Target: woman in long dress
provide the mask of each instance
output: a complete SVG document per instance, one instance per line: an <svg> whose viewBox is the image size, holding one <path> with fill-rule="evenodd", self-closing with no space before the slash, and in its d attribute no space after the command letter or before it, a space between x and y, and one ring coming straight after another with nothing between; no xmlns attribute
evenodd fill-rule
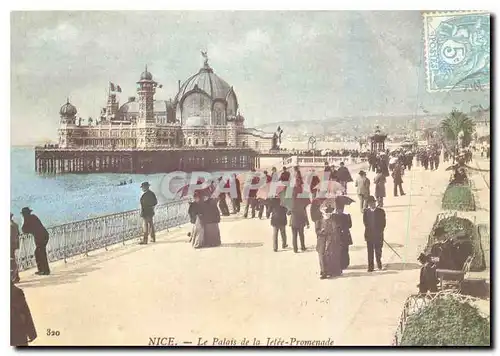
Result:
<svg viewBox="0 0 500 356"><path fill-rule="evenodd" d="M196 207L194 210L196 214L196 220L192 235L192 244L194 248L199 248L220 246L221 242L219 226L220 218L220 213L217 205L217 201L214 199L206 197L199 200Z"/></svg>
<svg viewBox="0 0 500 356"><path fill-rule="evenodd" d="M336 206L335 217L339 225L340 235L340 241L341 249L340 253L341 269L346 270L350 263L349 250L349 246L353 244L350 229L352 226L352 222L350 214L344 212L344 206L345 205L336 200Z"/></svg>
<svg viewBox="0 0 500 356"><path fill-rule="evenodd" d="M199 209L200 195L195 192L193 199L194 200L189 203L188 214L192 225L192 229L190 233L187 234L190 238L189 242L194 244L194 240L197 238L197 234L199 234L199 229L197 226L197 220L199 213Z"/></svg>
<svg viewBox="0 0 500 356"><path fill-rule="evenodd" d="M335 205L333 199L327 199L322 204L320 209L322 216L316 225L317 241L317 251L319 256L320 268L320 279L339 276L342 274L340 254L341 246L341 240L340 225L337 220L334 213Z"/></svg>

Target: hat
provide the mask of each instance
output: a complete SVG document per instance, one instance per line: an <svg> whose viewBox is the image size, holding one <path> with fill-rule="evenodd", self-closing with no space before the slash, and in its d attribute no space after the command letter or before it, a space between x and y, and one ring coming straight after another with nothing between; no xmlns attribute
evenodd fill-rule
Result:
<svg viewBox="0 0 500 356"><path fill-rule="evenodd" d="M144 182L141 184L141 188L144 187L149 187L150 186L149 182Z"/></svg>
<svg viewBox="0 0 500 356"><path fill-rule="evenodd" d="M32 212L32 210L28 207L24 207L23 209L22 207L21 214L28 214Z"/></svg>
<svg viewBox="0 0 500 356"><path fill-rule="evenodd" d="M366 172L362 170L360 170L359 173L359 175L366 175Z"/></svg>
<svg viewBox="0 0 500 356"><path fill-rule="evenodd" d="M372 196L370 196L366 199L367 203L376 202L376 199Z"/></svg>

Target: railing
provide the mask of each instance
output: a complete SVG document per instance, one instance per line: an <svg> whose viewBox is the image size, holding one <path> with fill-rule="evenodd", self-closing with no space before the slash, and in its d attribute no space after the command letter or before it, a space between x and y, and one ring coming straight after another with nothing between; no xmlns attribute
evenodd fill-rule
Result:
<svg viewBox="0 0 500 356"><path fill-rule="evenodd" d="M345 162L347 165L352 164L360 163L366 161L366 158L362 157L338 156L295 156L297 155L286 158L283 162L285 166L312 166L323 165L326 161L329 165L333 164L339 165L341 162Z"/></svg>
<svg viewBox="0 0 500 356"><path fill-rule="evenodd" d="M107 250L108 246L119 243L139 237L142 232L142 222L139 209L125 212L103 216L52 227L47 229L50 237L47 247L47 255L50 262L62 260L79 255L88 255L88 252L103 248ZM157 231L165 230L182 225L189 221L187 200L178 200L159 205L155 209L154 226ZM18 270L25 270L36 266L34 254L35 248L34 237L29 234L21 234L20 239L20 246L17 256Z"/></svg>

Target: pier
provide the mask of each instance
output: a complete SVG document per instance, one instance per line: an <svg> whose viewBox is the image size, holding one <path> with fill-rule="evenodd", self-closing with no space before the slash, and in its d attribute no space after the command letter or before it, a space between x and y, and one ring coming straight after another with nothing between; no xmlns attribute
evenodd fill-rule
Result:
<svg viewBox="0 0 500 356"><path fill-rule="evenodd" d="M147 174L172 172L177 170L188 172L197 171L240 170L249 170L260 166L259 153L249 148L212 147L200 148L162 148L140 149L135 148L125 149L104 149L94 148L90 149L47 147L35 147L35 169L37 173L44 174L75 173L138 173Z"/></svg>

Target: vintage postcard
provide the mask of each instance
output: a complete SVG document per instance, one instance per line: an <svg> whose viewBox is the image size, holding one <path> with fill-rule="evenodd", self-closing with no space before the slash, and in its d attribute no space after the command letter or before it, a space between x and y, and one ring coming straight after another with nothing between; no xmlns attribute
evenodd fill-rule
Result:
<svg viewBox="0 0 500 356"><path fill-rule="evenodd" d="M12 346L287 347L384 346L491 346L490 295L490 14L485 11L15 11L11 13L11 63L10 338Z"/></svg>

